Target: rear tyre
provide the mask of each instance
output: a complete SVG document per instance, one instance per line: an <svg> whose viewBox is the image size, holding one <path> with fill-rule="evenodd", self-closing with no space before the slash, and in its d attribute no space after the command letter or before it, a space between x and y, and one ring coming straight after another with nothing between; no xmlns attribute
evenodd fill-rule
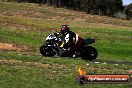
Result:
<svg viewBox="0 0 132 88"><path fill-rule="evenodd" d="M98 55L98 53L96 49L94 47L90 46L85 46L87 47L84 47L81 58L85 60L91 60L89 61L95 60Z"/></svg>
<svg viewBox="0 0 132 88"><path fill-rule="evenodd" d="M42 45L40 48L40 52L43 56L47 57L51 57L57 54L56 53L54 50L52 50L54 49L45 45Z"/></svg>

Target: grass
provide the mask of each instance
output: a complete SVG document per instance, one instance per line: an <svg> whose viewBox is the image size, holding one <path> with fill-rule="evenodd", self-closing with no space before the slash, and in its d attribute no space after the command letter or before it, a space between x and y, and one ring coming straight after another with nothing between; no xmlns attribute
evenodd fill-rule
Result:
<svg viewBox="0 0 132 88"><path fill-rule="evenodd" d="M39 61L43 58L40 57L40 55L28 53L19 53L12 51L8 52L10 51L6 52L8 51L0 51L0 59L2 60L6 59L7 60L15 60L28 61Z"/></svg>
<svg viewBox="0 0 132 88"><path fill-rule="evenodd" d="M132 26L131 21L122 20L117 18L103 17L93 16L84 13L60 8L48 7L45 5L41 6L37 4L24 3L6 2L0 2L0 42L4 42L28 46L33 51L28 51L24 52L4 50L0 50L0 87L3 88L58 88L62 88L62 86L65 88L88 88L86 87L93 88L109 88L113 87L120 88L131 88L132 86L131 84L100 84L92 85L94 84L78 85L75 80L78 73L78 67L83 65L86 69L88 74L131 74L132 66L125 64L116 65L111 63L103 64L103 62L95 65L94 61L86 61L79 59L81 58L76 59L65 57L67 58L53 57L42 57L39 52L39 47L43 44L44 40L48 35L50 33L59 29L61 24L65 21L71 25L71 29L75 32L81 34L83 38L91 37L96 39L96 43L92 45L97 49L99 53L98 60L103 60L120 61L124 61L132 62L132 40L131 42L132 34ZM79 18L79 21L75 20L75 18ZM82 23L82 18L85 19Z"/></svg>
<svg viewBox="0 0 132 88"><path fill-rule="evenodd" d="M29 88L47 88L47 87L54 88L62 88L63 85L64 87L65 88L78 88L83 87L81 88L93 87L105 87L103 88L114 87L119 88L121 87L126 88L130 88L131 86L132 85L126 84L113 84L115 85L107 84L100 84L92 85L94 84L89 84L82 86L77 84L75 79L76 77L74 70L73 72L72 70L76 69L75 68L70 66L64 67L57 65L58 66L53 65L53 66L46 68L48 67L43 67L43 68L35 66L27 66L23 64L24 65L17 65L13 64L15 65L4 65L0 66L0 72L1 70L0 78L1 88L7 88L10 84L10 88L24 88L22 87ZM99 71L93 73L100 73ZM92 73L90 72L89 72L90 74ZM103 67L105 67L104 65ZM105 72L107 72L106 70ZM108 72L109 74L109 71Z"/></svg>
<svg viewBox="0 0 132 88"><path fill-rule="evenodd" d="M40 36L43 36L36 32L33 33L32 31L32 33L28 31L25 32L20 30L14 30L3 28L0 29L0 35L1 33L0 38L0 40L3 41L7 41L16 43L21 44L30 45L28 46L32 46L36 47L34 46L38 47L42 42L42 37Z"/></svg>

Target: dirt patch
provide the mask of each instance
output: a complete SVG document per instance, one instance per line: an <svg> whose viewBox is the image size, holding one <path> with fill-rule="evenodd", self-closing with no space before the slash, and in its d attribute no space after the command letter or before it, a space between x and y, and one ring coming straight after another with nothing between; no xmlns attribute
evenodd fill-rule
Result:
<svg viewBox="0 0 132 88"><path fill-rule="evenodd" d="M43 67L47 67L51 64L44 64L37 62L25 62L17 60L0 60L0 64L4 64L15 65L19 65L26 66L24 65L29 66L27 65L33 66L34 65Z"/></svg>
<svg viewBox="0 0 132 88"><path fill-rule="evenodd" d="M79 18L74 18L75 23L76 22L80 22L85 21L85 19L78 17Z"/></svg>
<svg viewBox="0 0 132 88"><path fill-rule="evenodd" d="M14 65L27 66L37 66L43 68L49 68L54 67L61 68L65 68L65 65L55 64L51 64L38 62L25 62L17 60L0 60L0 64L4 64L7 65L5 64L10 65Z"/></svg>
<svg viewBox="0 0 132 88"><path fill-rule="evenodd" d="M28 48L28 47L25 46L12 44L8 43L4 43L0 42L0 50L15 51L21 51L22 52L30 50Z"/></svg>
<svg viewBox="0 0 132 88"><path fill-rule="evenodd" d="M44 16L45 15L41 12L38 12L34 13L34 15L36 18L40 18Z"/></svg>
<svg viewBox="0 0 132 88"><path fill-rule="evenodd" d="M21 22L21 20L22 17L18 15L14 17L12 16L5 16L0 14L0 27L8 28L13 29L26 30L30 31L33 30L37 31L46 30L45 28L41 27L38 25L25 23ZM24 17L23 19L28 19ZM18 19L19 17L20 19ZM17 18L17 19L16 20L16 18Z"/></svg>
<svg viewBox="0 0 132 88"><path fill-rule="evenodd" d="M5 17L6 18L0 17L1 21L0 19L0 26L3 27L7 27L11 29L15 29L26 30L31 30L38 29L38 27L34 25L24 24L11 21L7 20L9 19Z"/></svg>
<svg viewBox="0 0 132 88"><path fill-rule="evenodd" d="M52 17L46 20L55 20L64 21L65 19L65 17L57 16L53 17Z"/></svg>

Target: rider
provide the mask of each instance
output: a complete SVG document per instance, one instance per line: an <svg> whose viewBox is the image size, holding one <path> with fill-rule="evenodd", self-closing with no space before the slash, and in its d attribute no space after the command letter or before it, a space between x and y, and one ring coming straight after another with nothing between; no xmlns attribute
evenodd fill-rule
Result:
<svg viewBox="0 0 132 88"><path fill-rule="evenodd" d="M67 49L70 48L70 52L73 53L73 57L77 57L78 56L76 52L76 51L80 51L78 50L80 49L82 44L83 44L83 39L76 34L72 31L70 30L69 25L65 24L67 25L62 25L61 30L60 28L60 33L61 33L65 41L64 42L63 48Z"/></svg>

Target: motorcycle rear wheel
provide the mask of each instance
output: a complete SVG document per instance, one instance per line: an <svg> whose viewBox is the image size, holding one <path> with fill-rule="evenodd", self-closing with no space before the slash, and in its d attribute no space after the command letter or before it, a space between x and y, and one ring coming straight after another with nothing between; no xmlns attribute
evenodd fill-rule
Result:
<svg viewBox="0 0 132 88"><path fill-rule="evenodd" d="M96 59L98 55L98 52L97 51L94 47L90 46L86 46L83 50L81 57L82 59L86 60L90 60L91 61Z"/></svg>

